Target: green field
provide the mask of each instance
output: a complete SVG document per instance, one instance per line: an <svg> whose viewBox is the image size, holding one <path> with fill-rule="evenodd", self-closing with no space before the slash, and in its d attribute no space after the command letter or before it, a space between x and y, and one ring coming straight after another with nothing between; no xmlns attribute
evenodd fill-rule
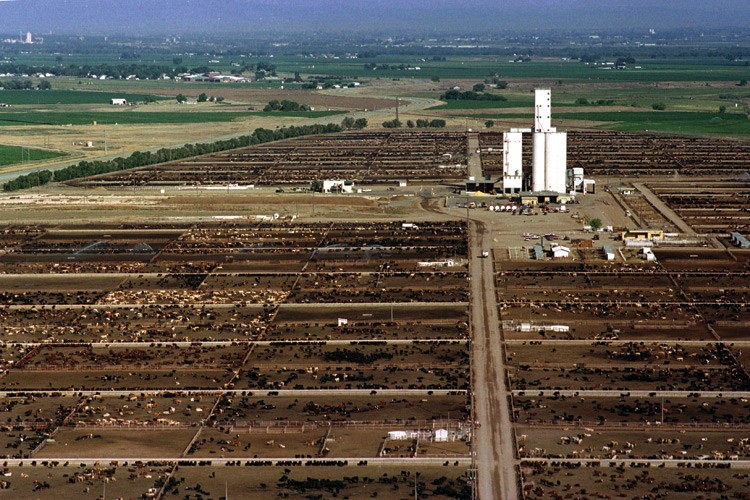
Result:
<svg viewBox="0 0 750 500"><path fill-rule="evenodd" d="M142 102L147 97L152 97L158 100L164 100L169 98L153 96L146 94L105 92L89 91L61 90L52 90L0 90L0 103L5 103L13 105L44 104L42 105L59 104L109 104L111 99L116 98L122 98L126 99L130 102Z"/></svg>
<svg viewBox="0 0 750 500"><path fill-rule="evenodd" d="M31 161L31 162L65 156L63 153L53 151L36 149L17 146L0 145L0 166Z"/></svg>
<svg viewBox="0 0 750 500"><path fill-rule="evenodd" d="M94 112L8 112L0 111L0 126L49 125L86 125L96 122L101 125L126 124L175 124L221 122L229 122L243 117L258 116L317 118L346 113L341 111L282 112L209 112L197 111L175 112L134 112L130 111Z"/></svg>
<svg viewBox="0 0 750 500"><path fill-rule="evenodd" d="M603 112L558 113L553 116L561 120L582 120L602 123L595 128L629 131L652 131L692 135L718 135L742 137L750 137L750 121L745 114L735 113L679 112L659 111L609 111ZM472 115L476 118L487 119L525 119L531 121L533 117L532 113L500 113Z"/></svg>
<svg viewBox="0 0 750 500"><path fill-rule="evenodd" d="M448 57L446 61L421 61L415 57L393 57L381 56L375 59L361 60L342 60L278 57L274 61L282 72L298 71L302 74L330 75L348 78L397 78L406 79L411 78L428 79L432 77L450 78L482 79L490 75L498 74L505 79L556 79L586 81L619 81L630 82L643 81L647 82L666 81L728 81L746 79L750 69L742 63L731 62L719 57L712 58L650 59L638 60L636 64L641 69L609 70L577 61L547 60L536 60L529 62L513 63L500 56ZM373 70L364 68L364 62L394 64L403 63L412 67L420 66L420 70Z"/></svg>
<svg viewBox="0 0 750 500"><path fill-rule="evenodd" d="M207 66L216 71L229 72L232 68L231 63L253 64L262 61L277 64L278 72L289 74L298 71L303 75L325 75L345 79L408 78L427 79L433 77L479 79L496 74L505 79L555 79L585 81L655 82L660 81L737 81L748 78L750 68L741 61L729 61L722 57L666 57L636 56L636 64L625 70L606 70L599 66L587 65L579 61L549 58L517 63L510 62L511 57L506 55L480 55L450 56L444 61L425 60L417 55L382 55L368 59L335 59L319 57L306 57L278 54L272 59L257 57L243 59L237 56L196 55L181 55L185 67ZM111 64L119 60L119 52L92 54L77 54L64 57L62 64ZM16 62L26 64L57 65L55 54L32 54L17 54ZM141 64L157 64L173 66L171 54L153 53L129 62ZM420 69L406 70L396 69L380 70L364 69L364 63L399 65ZM275 86L281 82L268 82L260 86Z"/></svg>

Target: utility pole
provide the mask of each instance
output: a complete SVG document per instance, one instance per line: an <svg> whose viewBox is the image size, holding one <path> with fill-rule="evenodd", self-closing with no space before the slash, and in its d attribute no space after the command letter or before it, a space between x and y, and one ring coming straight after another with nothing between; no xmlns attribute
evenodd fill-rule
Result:
<svg viewBox="0 0 750 500"><path fill-rule="evenodd" d="M106 127L104 130L104 142L105 156L108 152L107 139Z"/></svg>
<svg viewBox="0 0 750 500"><path fill-rule="evenodd" d="M396 119L398 122L399 118L399 112L400 98L397 97L396 114Z"/></svg>

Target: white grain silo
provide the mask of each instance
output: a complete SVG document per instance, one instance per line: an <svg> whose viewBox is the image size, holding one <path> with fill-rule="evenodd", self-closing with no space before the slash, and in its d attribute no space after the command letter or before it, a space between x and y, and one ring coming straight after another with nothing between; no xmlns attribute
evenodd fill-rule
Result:
<svg viewBox="0 0 750 500"><path fill-rule="evenodd" d="M535 132L533 136L532 176L532 191L540 191L544 190L545 180L545 150L546 134L543 132Z"/></svg>
<svg viewBox="0 0 750 500"><path fill-rule="evenodd" d="M567 132L551 132L546 134L545 153L545 185L544 190L559 193L564 193L566 189L567 151Z"/></svg>
<svg viewBox="0 0 750 500"><path fill-rule="evenodd" d="M504 132L503 149L503 191L506 193L520 193L522 186L522 142L523 134L520 132Z"/></svg>
<svg viewBox="0 0 750 500"><path fill-rule="evenodd" d="M535 89L534 128L533 144L532 175L532 191L541 191L545 189L546 141L546 134L552 131L551 122L551 89Z"/></svg>
<svg viewBox="0 0 750 500"><path fill-rule="evenodd" d="M533 144L532 175L532 191L550 191L558 193L566 193L567 138L567 132L557 132L556 128L551 126L551 89L535 89L535 110Z"/></svg>

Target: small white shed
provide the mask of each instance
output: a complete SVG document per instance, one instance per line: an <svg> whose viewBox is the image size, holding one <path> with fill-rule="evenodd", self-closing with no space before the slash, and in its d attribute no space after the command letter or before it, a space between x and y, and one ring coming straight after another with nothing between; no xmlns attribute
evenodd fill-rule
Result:
<svg viewBox="0 0 750 500"><path fill-rule="evenodd" d="M388 434L388 439L391 440L406 440L408 439L408 435L406 431L389 431Z"/></svg>
<svg viewBox="0 0 750 500"><path fill-rule="evenodd" d="M448 440L448 430L444 429L437 429L434 434L434 441L437 442L447 442Z"/></svg>

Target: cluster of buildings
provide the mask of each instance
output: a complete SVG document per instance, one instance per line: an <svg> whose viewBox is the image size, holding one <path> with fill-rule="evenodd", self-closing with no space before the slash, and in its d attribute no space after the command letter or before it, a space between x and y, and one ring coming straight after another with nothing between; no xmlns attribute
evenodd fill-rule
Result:
<svg viewBox="0 0 750 500"><path fill-rule="evenodd" d="M19 34L18 38L10 38L2 40L5 43L9 43L13 44L17 43L22 44L29 44L39 43L39 44L43 43L43 39L40 38L34 39L31 32L26 32L25 34L21 33Z"/></svg>
<svg viewBox="0 0 750 500"><path fill-rule="evenodd" d="M534 122L532 128L513 128L503 134L503 161L502 178L497 182L490 179L480 182L470 180L467 184L467 190L480 190L497 189L497 183L501 184L501 193L508 195L521 195L524 203L536 201L543 202L559 202L572 198L576 192L584 193L595 189L595 181L584 178L584 172L582 168L567 169L567 132L557 130L552 124L551 89L535 89ZM523 139L526 134L532 134L533 145L530 175L524 175L523 166Z"/></svg>
<svg viewBox="0 0 750 500"><path fill-rule="evenodd" d="M209 72L211 73L187 74L183 74L179 75L181 80L185 82L197 82L220 83L244 83L252 81L252 79L247 77L228 74L223 74L216 72Z"/></svg>
<svg viewBox="0 0 750 500"><path fill-rule="evenodd" d="M523 191L523 135L527 133L533 134L532 166L530 186L526 186L533 193L561 194L578 191L585 192L588 185L594 185L593 181L584 179L584 173L582 168L567 170L567 132L559 131L552 124L551 89L535 89L534 119L533 129L513 129L504 133L503 144L503 166L502 189L505 194L517 194Z"/></svg>

